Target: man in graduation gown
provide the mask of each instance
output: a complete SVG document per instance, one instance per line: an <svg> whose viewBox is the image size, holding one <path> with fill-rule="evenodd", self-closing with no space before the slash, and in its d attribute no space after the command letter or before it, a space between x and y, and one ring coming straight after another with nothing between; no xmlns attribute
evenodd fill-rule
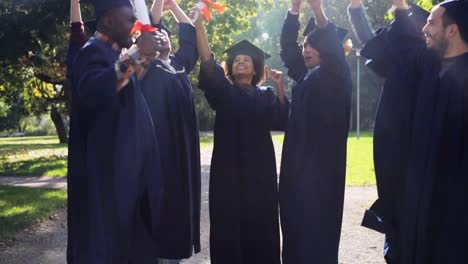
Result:
<svg viewBox="0 0 468 264"><path fill-rule="evenodd" d="M386 237L384 255L389 263L398 258L399 250L398 236L395 232L400 224L396 217L401 207L401 192L403 188L404 176L407 166L410 145L412 121L418 88L416 84L418 78L417 69L413 67L408 67L405 56L410 56L414 48L424 48L425 44L421 30L425 23L429 13L412 3L408 11L409 21L421 33L412 40L413 44L401 49L388 38L388 28L381 28L375 34L369 24L365 10L360 0L353 0L348 10L351 23L360 41L365 44L360 54L368 59L367 66L384 79L384 83L381 94L374 127L374 163L377 182L378 199L366 213L364 218L363 226L385 233Z"/></svg>
<svg viewBox="0 0 468 264"><path fill-rule="evenodd" d="M161 164L164 181L164 193L162 201L162 208L161 223L158 229L158 250L159 258L170 260L166 263L178 263L180 259L185 259L200 251L200 218L201 192L199 138L197 119L190 78L188 74L192 71L198 58L195 29L190 20L174 0L155 0L152 7L151 13L154 23L161 24L163 8L171 11L178 22L179 48L174 55L170 54L171 50L171 44L168 37L165 42L165 48L160 55L150 66L145 76L141 81L142 90L147 102L154 124L156 135L158 136L161 156ZM156 171L154 177L159 177Z"/></svg>
<svg viewBox="0 0 468 264"><path fill-rule="evenodd" d="M135 21L133 10L128 0L102 1L93 2L98 20L97 33L78 52L72 65L71 75L73 95L70 132L68 176L69 208L67 263L155 263L154 231L151 226L157 225L162 182L160 177L155 176L159 169L157 144L151 119L142 94L135 84L133 72L142 72L140 63L155 56L159 41L152 34L145 34L140 37L138 44L133 46L120 58L120 48L131 46L130 31ZM151 250L140 252L143 241Z"/></svg>
<svg viewBox="0 0 468 264"><path fill-rule="evenodd" d="M316 28L311 30L314 24L310 23L306 30L307 34L302 51L297 42L299 23L300 0L293 0L291 8L284 23L281 35L281 56L288 70L288 75L297 82L293 89L291 112L284 143L280 179L280 211L283 236L283 264L317 263L332 264L338 263L338 251L342 219L344 196L346 164L346 148L349 126L351 93L352 83L342 44L343 34L339 34L340 30L325 17L319 0L308 0L315 15Z"/></svg>
<svg viewBox="0 0 468 264"><path fill-rule="evenodd" d="M456 1L442 3L434 8L423 31L428 49L420 43L420 32L411 22L408 16L408 6L406 2L397 0L393 2L397 8L394 22L388 31L377 35L378 41L368 43L370 53L374 58L385 59L392 65L391 52L375 52L377 45L386 45L397 51L403 51L398 58L399 66L413 81L408 88L415 89L414 110L412 116L407 165L398 193L400 203L393 217L397 224L393 230L397 251L388 262L409 264L428 263L463 263L468 244L466 240L468 230L465 225L467 221L467 197L466 193L468 172L466 168L467 153L466 128L467 105L466 94L468 83L466 76L468 67L467 18L468 9L466 3Z"/></svg>

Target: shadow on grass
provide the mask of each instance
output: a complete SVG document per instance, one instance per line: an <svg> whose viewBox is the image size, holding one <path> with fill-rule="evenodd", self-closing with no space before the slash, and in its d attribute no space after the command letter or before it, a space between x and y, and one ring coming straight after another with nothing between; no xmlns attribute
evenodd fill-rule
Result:
<svg viewBox="0 0 468 264"><path fill-rule="evenodd" d="M40 150L47 149L51 150L60 149L68 146L65 144L1 144L0 147L0 156L12 155L23 152L27 151Z"/></svg>
<svg viewBox="0 0 468 264"><path fill-rule="evenodd" d="M0 167L0 175L15 176L67 176L67 158L65 157L47 156L49 157L41 157L33 159L27 160L8 162L4 160L0 159L1 162Z"/></svg>
<svg viewBox="0 0 468 264"><path fill-rule="evenodd" d="M41 221L57 209L65 207L67 200L66 190L37 189L33 188L20 187L0 186L0 241L3 241L13 236L16 232Z"/></svg>

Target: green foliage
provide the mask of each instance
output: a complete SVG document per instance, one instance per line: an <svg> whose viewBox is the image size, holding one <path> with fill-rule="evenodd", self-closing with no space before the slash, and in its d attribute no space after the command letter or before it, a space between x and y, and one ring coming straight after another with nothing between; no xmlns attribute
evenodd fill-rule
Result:
<svg viewBox="0 0 468 264"><path fill-rule="evenodd" d="M31 188L18 187L0 186L0 241L4 241L10 239L17 232L27 227L40 222L56 210L65 207L67 202L67 194L66 190L58 190Z"/></svg>

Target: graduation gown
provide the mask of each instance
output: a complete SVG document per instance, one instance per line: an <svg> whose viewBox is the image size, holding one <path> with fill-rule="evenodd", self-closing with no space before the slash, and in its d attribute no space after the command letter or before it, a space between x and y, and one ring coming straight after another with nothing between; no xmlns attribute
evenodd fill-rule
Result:
<svg viewBox="0 0 468 264"><path fill-rule="evenodd" d="M366 64L376 73L385 79L376 116L374 131L374 161L378 193L379 198L366 213L362 225L386 234L386 244L385 257L390 264L398 258L401 246L397 232L401 223L397 218L402 209L402 194L404 187L404 181L409 159L414 114L419 90L424 84L421 80L421 74L416 63L420 58L420 50L425 48L425 44L420 35L409 33L408 28L399 30L398 20L392 27L379 29L375 37L366 42L361 52L362 56L368 59ZM397 14L398 17L407 15L405 11L403 14ZM416 28L411 29L416 33Z"/></svg>
<svg viewBox="0 0 468 264"><path fill-rule="evenodd" d="M74 60L71 73L73 93L69 146L68 183L68 199L69 217L68 228L69 242L67 256L68 263L153 263L155 258L154 241L150 238L155 237L152 227L158 224L159 204L162 189L161 177L153 177L159 169L157 144L151 119L142 94L133 79L117 94L116 89L117 79L114 64L119 57L119 51L113 50L111 46L93 37L78 53ZM138 252L143 241L145 246L150 246L151 251Z"/></svg>
<svg viewBox="0 0 468 264"><path fill-rule="evenodd" d="M288 70L288 75L297 82L293 89L291 112L284 140L280 179L280 206L283 241L283 264L315 263L328 264L338 263L338 253L343 209L346 166L346 148L348 134L352 83L341 42L337 35L336 26L331 23L320 32L319 41L316 48L320 52L321 64L319 68L309 72L308 78L304 80L307 70L297 41L299 26L298 15L288 14L281 33L281 56Z"/></svg>
<svg viewBox="0 0 468 264"><path fill-rule="evenodd" d="M407 165L398 194L400 203L391 216L395 221L393 232L398 254L392 254L391 263L413 264L426 263L462 263L467 249L467 238L468 230L465 224L467 220L466 169L466 123L466 92L468 85L466 74L468 62L468 55L465 54L455 59L452 65L442 69L440 60L433 52L417 45L411 40L419 38L419 32L411 27L408 17L402 12L397 12L396 19L387 35L395 47L411 48L411 52L401 58L407 71L412 71L416 81L412 83L416 92L411 128Z"/></svg>
<svg viewBox="0 0 468 264"><path fill-rule="evenodd" d="M216 112L214 135L214 147L210 171L209 203L210 213L210 244L211 264L280 264L280 241L279 230L277 176L274 148L270 133L271 130L280 130L285 128L289 112L289 102L281 104L271 88L263 89L256 87L252 87L250 92L245 91L241 87L231 84L226 78L223 69L212 60L202 64L199 79L199 87L203 90L210 105Z"/></svg>
<svg viewBox="0 0 468 264"><path fill-rule="evenodd" d="M192 71L198 58L195 31L194 27L188 24L181 23L179 29L179 48L174 56L170 56L170 66L159 60L155 60L150 67L141 83L142 90L147 102L154 124L159 143L164 181L164 191L162 206L161 224L158 228L158 243L159 257L170 259L180 259L189 258L193 252L198 253L200 249L200 217L201 195L199 136L197 119L191 84L188 74ZM156 173L153 177L159 177Z"/></svg>
<svg viewBox="0 0 468 264"><path fill-rule="evenodd" d="M468 249L468 200L468 65L468 52L455 58L451 64L440 73L440 81L435 102L435 112L433 124L432 149L428 162L429 167L425 175L434 175L432 190L426 188L426 191L430 191L431 200L425 200L425 208L428 212L429 217L426 244L417 249L425 255L422 260L417 259L416 263L440 264L445 263L465 263Z"/></svg>

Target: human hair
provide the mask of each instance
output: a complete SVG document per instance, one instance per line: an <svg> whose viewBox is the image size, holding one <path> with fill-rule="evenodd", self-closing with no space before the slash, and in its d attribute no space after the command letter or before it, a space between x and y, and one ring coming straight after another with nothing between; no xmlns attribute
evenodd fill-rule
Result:
<svg viewBox="0 0 468 264"><path fill-rule="evenodd" d="M460 35L465 44L468 44L468 27L462 25L457 23L456 19L446 11L446 13L445 11L442 18L443 20L443 24L444 28L448 27L449 25L456 24L458 28Z"/></svg>
<svg viewBox="0 0 468 264"><path fill-rule="evenodd" d="M254 70L255 74L252 79L251 85L256 86L260 84L266 80L267 76L267 71L265 70L265 66L264 59L257 56L246 55L250 57L251 57L254 65ZM231 82L235 82L235 78L233 75L233 71L232 69L235 58L241 54L236 54L238 55L229 55L227 59L224 64L224 70L226 75Z"/></svg>

